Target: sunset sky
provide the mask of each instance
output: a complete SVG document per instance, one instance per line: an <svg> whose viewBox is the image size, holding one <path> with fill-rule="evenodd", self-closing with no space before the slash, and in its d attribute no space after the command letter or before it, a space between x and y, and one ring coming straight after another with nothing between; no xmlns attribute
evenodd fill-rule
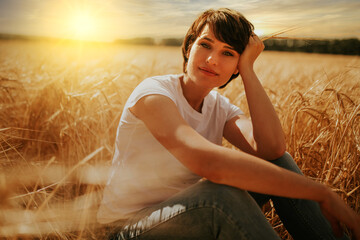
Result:
<svg viewBox="0 0 360 240"><path fill-rule="evenodd" d="M200 12L209 8L215 8L224 7L233 8L241 12L254 24L258 34L266 35L284 29L295 27L300 27L293 31L286 33L286 36L320 38L348 38L353 37L360 38L360 0L345 0L341 1L329 0L274 0L270 1L250 0L122 0L0 0L0 33L22 34L29 35L102 41L112 41L118 38L147 37L161 38L170 37L180 37L184 36L189 26Z"/></svg>

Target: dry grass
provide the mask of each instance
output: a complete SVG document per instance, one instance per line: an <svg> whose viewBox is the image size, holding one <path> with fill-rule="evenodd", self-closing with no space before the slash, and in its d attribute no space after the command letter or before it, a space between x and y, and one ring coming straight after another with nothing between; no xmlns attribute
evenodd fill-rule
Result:
<svg viewBox="0 0 360 240"><path fill-rule="evenodd" d="M0 43L0 229L0 235L5 239L101 239L107 231L96 223L95 214L111 161L116 129L124 103L134 87L142 80L149 76L181 72L182 61L180 49L168 47L133 47L129 48L109 45L76 45L8 41ZM327 184L337 191L352 208L359 212L360 204L360 136L360 80L360 61L358 57L352 57L311 54L264 52L257 63L256 69L280 117L286 134L289 151L307 176ZM241 80L237 79L221 92L247 112L246 102ZM289 238L270 205L266 209L266 215L285 240Z"/></svg>

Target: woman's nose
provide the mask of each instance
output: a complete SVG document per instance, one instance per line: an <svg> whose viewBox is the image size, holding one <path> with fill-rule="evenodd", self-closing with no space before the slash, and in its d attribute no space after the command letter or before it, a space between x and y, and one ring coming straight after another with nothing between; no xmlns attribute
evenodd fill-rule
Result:
<svg viewBox="0 0 360 240"><path fill-rule="evenodd" d="M210 53L207 57L206 62L211 65L217 65L218 60L215 54L213 52L211 55Z"/></svg>

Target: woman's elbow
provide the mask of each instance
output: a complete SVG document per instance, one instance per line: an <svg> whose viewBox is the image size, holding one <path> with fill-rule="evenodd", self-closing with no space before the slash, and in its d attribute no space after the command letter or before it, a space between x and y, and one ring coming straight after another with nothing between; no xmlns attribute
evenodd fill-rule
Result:
<svg viewBox="0 0 360 240"><path fill-rule="evenodd" d="M273 160L277 159L281 157L285 154L286 150L286 145L285 140L284 142L280 142L276 143L269 147L269 149L266 158L268 160Z"/></svg>
<svg viewBox="0 0 360 240"><path fill-rule="evenodd" d="M258 145L257 146L258 155L257 156L263 159L268 160L274 160L279 158L285 154L286 150L286 145L285 140L281 140L277 139L275 140L273 139L272 141L268 141L266 144Z"/></svg>

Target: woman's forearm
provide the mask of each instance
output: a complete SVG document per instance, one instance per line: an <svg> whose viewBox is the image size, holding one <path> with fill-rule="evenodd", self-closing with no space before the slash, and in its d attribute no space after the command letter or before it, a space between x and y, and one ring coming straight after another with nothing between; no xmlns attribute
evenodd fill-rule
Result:
<svg viewBox="0 0 360 240"><path fill-rule="evenodd" d="M202 155L201 159L206 159L202 165L201 175L212 181L220 184L224 184L247 190L265 194L294 198L308 199L320 202L329 191L328 187L324 185L311 180L303 176L279 167L271 163L256 157L240 151L220 147L211 151L204 151Z"/></svg>
<svg viewBox="0 0 360 240"><path fill-rule="evenodd" d="M266 153L263 155L268 155L270 156L277 153L281 155L285 150L285 139L283 131L281 125L280 121L270 100L256 75L252 69L249 69L241 73L245 89L248 104L252 123L253 125L253 133L254 139L257 145L258 151Z"/></svg>

